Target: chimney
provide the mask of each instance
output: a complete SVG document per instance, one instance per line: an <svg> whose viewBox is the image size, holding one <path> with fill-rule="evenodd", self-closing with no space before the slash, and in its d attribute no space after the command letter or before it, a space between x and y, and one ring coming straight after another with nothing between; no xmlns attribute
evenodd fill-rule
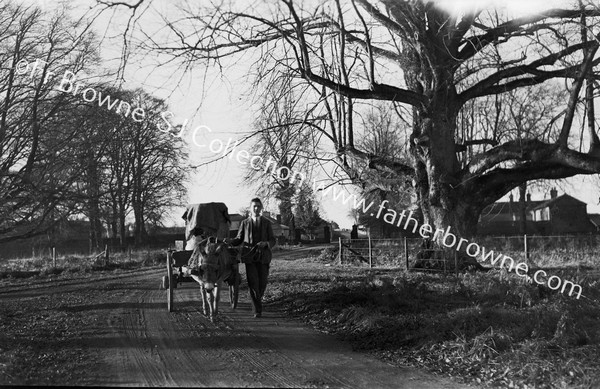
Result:
<svg viewBox="0 0 600 389"><path fill-rule="evenodd" d="M281 224L281 216L279 213L276 217L277 222L280 224Z"/></svg>
<svg viewBox="0 0 600 389"><path fill-rule="evenodd" d="M552 188L550 191L550 198L553 199L557 197L557 192L556 188Z"/></svg>
<svg viewBox="0 0 600 389"><path fill-rule="evenodd" d="M528 192L526 196L528 204L530 201L531 203L531 194L529 193Z"/></svg>

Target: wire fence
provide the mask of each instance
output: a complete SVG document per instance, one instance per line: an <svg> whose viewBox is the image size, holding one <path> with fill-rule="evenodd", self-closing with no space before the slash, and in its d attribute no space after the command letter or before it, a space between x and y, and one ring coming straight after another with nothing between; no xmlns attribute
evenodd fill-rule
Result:
<svg viewBox="0 0 600 389"><path fill-rule="evenodd" d="M457 271L461 265L460 257L466 255L457 252L454 248L445 250L433 247L425 240L420 238L405 238L396 239L338 239L338 259L341 264L360 264L372 267L381 266L398 266L410 270L440 271L442 272ZM496 254L501 253L511 257L516 261L540 266L583 265L596 266L600 265L600 235L587 234L585 235L534 236L523 235L517 236L489 237L476 237L469 241L475 243L489 251L494 250Z"/></svg>
<svg viewBox="0 0 600 389"><path fill-rule="evenodd" d="M182 234L160 234L149 236L145 243L136 245L133 237L127 237L123 244L116 238L103 238L97 247L90 247L89 239L85 238L69 239L58 240L53 242L44 237L33 239L16 241L0 244L0 261L7 259L23 259L47 257L52 257L53 255L66 256L86 256L97 255L106 251L108 246L109 253L125 253L138 250L147 249L165 249L176 240L184 238Z"/></svg>
<svg viewBox="0 0 600 389"><path fill-rule="evenodd" d="M415 268L417 257L428 257L431 266L426 268L436 271L444 270L443 267L448 268L448 263L442 255L443 251L424 247L423 239L405 237L401 239L339 239L338 244L338 259L341 264L363 264L372 267L384 265L389 266L403 266L407 269Z"/></svg>

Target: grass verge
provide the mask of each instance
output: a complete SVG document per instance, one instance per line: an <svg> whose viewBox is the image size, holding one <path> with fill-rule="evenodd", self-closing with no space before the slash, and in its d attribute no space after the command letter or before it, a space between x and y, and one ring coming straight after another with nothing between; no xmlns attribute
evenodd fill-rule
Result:
<svg viewBox="0 0 600 389"><path fill-rule="evenodd" d="M131 256L125 253L115 253L111 255L107 264L105 257L88 257L71 255L57 258L55 267L51 258L46 257L12 260L0 263L0 279L46 278L51 277L65 278L70 276L74 273L92 273L100 271L114 271L135 269L162 265L166 264L166 252L163 250L148 250L144 251L132 252Z"/></svg>
<svg viewBox="0 0 600 389"><path fill-rule="evenodd" d="M586 275L583 286L587 297L579 300L526 283L522 278L502 271L453 275L419 273L390 268L371 270L365 267L325 265L318 258L281 262L273 265L267 297L271 308L281 309L324 332L331 333L351 342L355 349L371 352L396 364L423 367L436 372L461 378L468 382L490 387L549 388L577 387L590 388L600 386L600 294L597 287L600 275Z"/></svg>

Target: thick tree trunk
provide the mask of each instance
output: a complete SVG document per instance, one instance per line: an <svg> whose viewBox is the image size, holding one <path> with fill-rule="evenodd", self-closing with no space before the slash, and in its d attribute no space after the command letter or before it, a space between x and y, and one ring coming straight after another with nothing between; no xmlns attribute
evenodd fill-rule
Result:
<svg viewBox="0 0 600 389"><path fill-rule="evenodd" d="M114 198L112 199L111 210L110 222L111 236L113 238L117 238L118 234L118 206Z"/></svg>
<svg viewBox="0 0 600 389"><path fill-rule="evenodd" d="M88 215L90 224L89 227L89 233L90 253L100 249L102 234L102 224L100 220L100 208L99 204L100 200L100 188L97 165L92 151L90 150L87 156L87 177Z"/></svg>
<svg viewBox="0 0 600 389"><path fill-rule="evenodd" d="M89 216L90 226L89 235L90 247L90 251L93 252L100 249L100 247L102 236L102 226L101 222L99 218L99 209L97 199L91 198L89 204Z"/></svg>
<svg viewBox="0 0 600 389"><path fill-rule="evenodd" d="M127 206L123 198L123 189L122 184L118 183L116 199L116 210L115 216L117 223L117 234L119 237L120 246L125 250L127 243L126 239L127 235L126 224L125 225L126 219Z"/></svg>
<svg viewBox="0 0 600 389"><path fill-rule="evenodd" d="M285 180L277 190L276 197L279 201L279 212L281 216L281 223L288 226L288 227L292 228L291 224L293 219L292 200L294 193L294 189L289 180Z"/></svg>
<svg viewBox="0 0 600 389"><path fill-rule="evenodd" d="M122 247L126 247L125 246L127 242L127 237L126 222L125 211L122 207L119 213L119 225L118 225L120 241Z"/></svg>
<svg viewBox="0 0 600 389"><path fill-rule="evenodd" d="M439 196L439 203L429 203L427 207L422 206L423 216L423 224L428 224L431 228L434 237L436 238L434 242L437 248L446 251L445 259L453 263L455 251L458 253L458 264L460 268L466 268L470 266L478 269L481 268L476 259L466 254L466 250L469 243L477 243L476 234L478 221L481 209L474 206L467 196L460 196L460 190L442 190ZM444 230L444 234L438 233L434 233L439 229Z"/></svg>
<svg viewBox="0 0 600 389"><path fill-rule="evenodd" d="M138 205L134 205L135 229L134 236L136 246L142 245L146 239L145 223L143 211L142 207Z"/></svg>
<svg viewBox="0 0 600 389"><path fill-rule="evenodd" d="M417 174L416 185L417 196L423 215L424 222L435 228L443 228L450 226L458 232L463 233L472 233L471 228L466 226L465 222L470 219L466 213L466 207L460 204L462 196L460 183L458 177L460 170L456 153L454 136L456 127L457 112L454 108L453 100L456 94L451 90L446 90L434 99L432 104L425 110L418 111L412 136L411 148L414 159L414 167Z"/></svg>
<svg viewBox="0 0 600 389"><path fill-rule="evenodd" d="M460 167L456 153L455 134L458 111L455 105L456 95L452 82L445 82L450 86L440 92L431 100L432 104L422 110L417 110L411 140L411 150L416 174L415 187L418 205L422 213L422 223L430 226L433 231L448 228L458 241L462 238L470 240L475 236L481 207L479 201L473 201L472 194L466 191L460 180ZM453 258L457 246L448 247L449 241L444 242L442 234L436 234L435 244L448 252L448 259ZM464 254L466 245L461 245L458 253L461 267L470 264L478 267L474 259Z"/></svg>

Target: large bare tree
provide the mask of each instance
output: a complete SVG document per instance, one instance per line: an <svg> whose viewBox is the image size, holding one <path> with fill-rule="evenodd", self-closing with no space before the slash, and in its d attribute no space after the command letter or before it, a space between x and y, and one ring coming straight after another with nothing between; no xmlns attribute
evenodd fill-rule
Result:
<svg viewBox="0 0 600 389"><path fill-rule="evenodd" d="M0 4L0 49L1 77L0 84L0 215L0 243L39 235L71 217L86 217L89 221L90 250L97 250L101 245L104 231L103 223L108 224L112 232L124 239L126 218L130 213L134 214L136 242L143 243L147 223L160 223L169 208L180 203L185 194L184 182L186 153L182 140L160 131L160 124L165 124L159 115L167 110L166 103L141 90L130 91L111 87L115 78L102 69L98 51L99 41L91 29L91 22L85 17L72 19L69 9L63 6L43 11L39 8L7 1ZM146 115L141 123L133 120L131 115L124 115L117 99L142 107ZM69 78L74 75L80 83L79 92L68 93L69 86L62 83L64 74ZM87 100L81 91L88 87Z"/></svg>
<svg viewBox="0 0 600 389"><path fill-rule="evenodd" d="M65 116L75 108L76 99L55 89L64 71L78 72L91 67L97 60L97 42L89 29L89 22L84 19L75 20L69 17L67 8L60 7L51 12L43 12L37 7L5 1L0 4L0 60L1 66L0 89L0 199L0 242L29 237L41 234L58 221L67 216L81 211L82 196L76 189L76 184L82 173L80 166L72 163L77 157L75 149L65 149L80 129L71 122L55 120L61 115Z"/></svg>
<svg viewBox="0 0 600 389"><path fill-rule="evenodd" d="M187 174L187 153L183 140L179 137L172 137L159 129L164 125L160 115L168 109L164 100L155 97L142 90L136 90L130 93L133 102L137 100L146 113L145 119L141 122L130 122L125 126L130 137L128 142L131 152L127 160L130 165L131 183L131 205L135 221L135 229L134 233L135 243L139 245L147 242L147 229L149 222L157 224L164 218L166 211L175 206L180 206L187 194L184 184Z"/></svg>
<svg viewBox="0 0 600 389"><path fill-rule="evenodd" d="M293 208L294 198L303 181L309 180L312 169L309 161L315 155L310 128L311 121L307 120L306 113L301 104L302 96L307 85L294 85L300 90L296 91L288 76L284 72L267 84L267 92L261 95L260 113L254 124L252 154L262 158L263 164L247 165L245 183L255 186L259 195L267 199L273 197L277 200L282 224L289 226L294 232L295 226Z"/></svg>
<svg viewBox="0 0 600 389"><path fill-rule="evenodd" d="M318 131L326 132L346 173L356 183L367 186L370 182L360 182L362 166L402 179L411 178L424 221L436 228L451 226L459 235L470 236L475 232L478 216L484 207L525 182L538 179L555 179L600 172L599 142L591 114L587 132L574 131L580 97L584 88L589 103L594 97L593 82L600 59L597 54L600 35L600 11L591 4L569 3L562 8L513 17L506 10L474 9L454 13L432 2L417 0L359 0L298 3L290 0L275 2L225 2L197 4L185 3L175 13L164 16L163 21L172 35L148 37L147 45L184 61L189 66L219 66L238 61L245 55L256 59L260 71L285 71L315 87L312 104L324 106L323 111L337 111L338 124L331 115ZM470 102L558 80L569 97L562 104L563 113L551 123L546 137L539 137L540 131L516 132L512 135L486 137L482 131L464 131L456 125L461 112ZM359 148L357 140L361 135L354 124L356 102L382 99L412 108L412 124L409 146L411 157L408 163L370 154ZM579 150L580 139L586 144L585 150ZM135 6L144 7L147 2L139 1ZM532 98L518 93L517 98Z"/></svg>
<svg viewBox="0 0 600 389"><path fill-rule="evenodd" d="M403 119L407 112L402 112L387 102L376 102L356 124L362 126L364 134L356 141L357 147L369 155L375 155L388 161L399 163L410 163L410 154L407 140L410 135L410 124ZM365 166L361 171L360 181L370 182L359 190L367 205L371 203L376 205L386 201L387 207L393 209L410 209L414 194L410 189L411 185L410 180L399 180L395 174L378 171ZM370 228L370 234L382 237L396 237L404 232L402 228L390 224L370 212L364 212L362 207L358 207L354 216L356 222Z"/></svg>

